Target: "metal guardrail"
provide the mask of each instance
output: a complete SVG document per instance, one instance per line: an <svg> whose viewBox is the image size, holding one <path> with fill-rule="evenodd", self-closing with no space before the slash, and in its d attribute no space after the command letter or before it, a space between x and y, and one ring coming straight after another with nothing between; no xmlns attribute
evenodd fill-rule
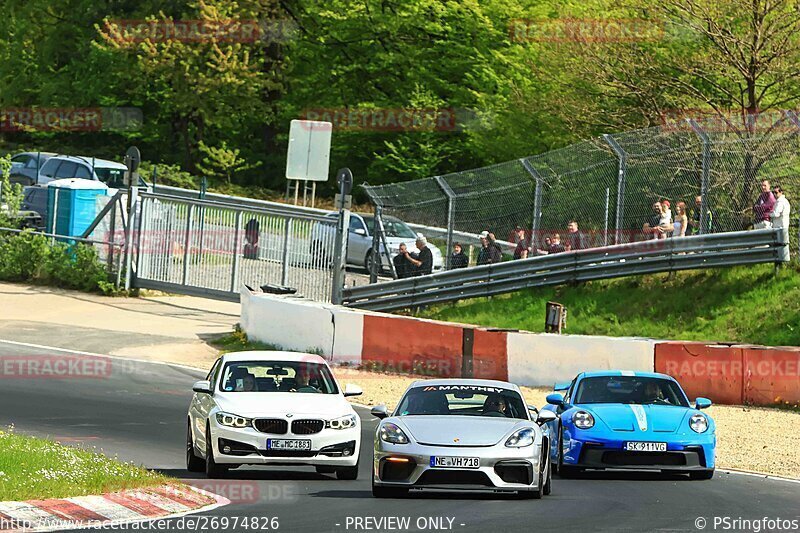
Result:
<svg viewBox="0 0 800 533"><path fill-rule="evenodd" d="M496 295L528 288L637 275L696 269L776 262L780 261L781 247L785 245L785 235L781 230L767 229L645 241L536 257L527 259L441 272L429 275L357 287L345 288L343 294L345 306L369 310L389 311L417 306L452 302L464 299Z"/></svg>

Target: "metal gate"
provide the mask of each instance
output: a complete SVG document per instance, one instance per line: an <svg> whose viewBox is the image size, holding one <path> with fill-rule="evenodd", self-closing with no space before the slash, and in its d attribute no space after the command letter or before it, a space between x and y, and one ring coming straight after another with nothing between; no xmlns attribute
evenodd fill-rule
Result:
<svg viewBox="0 0 800 533"><path fill-rule="evenodd" d="M294 288L298 294L317 301L330 302L332 290L332 262L337 219L324 215L289 213L276 209L233 205L206 200L192 199L143 192L139 199L137 233L135 240L135 268L134 285L138 287L226 299L238 300L241 283L255 288L267 285Z"/></svg>

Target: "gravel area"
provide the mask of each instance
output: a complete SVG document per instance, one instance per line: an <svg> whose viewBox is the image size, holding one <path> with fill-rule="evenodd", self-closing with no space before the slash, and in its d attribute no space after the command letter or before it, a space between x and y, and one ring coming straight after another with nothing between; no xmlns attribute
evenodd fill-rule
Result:
<svg viewBox="0 0 800 533"><path fill-rule="evenodd" d="M717 454L717 467L755 472L800 479L800 412L756 407L714 405L706 412L716 420L718 441ZM363 396L352 398L355 403L371 406L382 404L393 407L409 384L416 380L426 378L368 372L345 368L337 368L335 373L341 383L352 383L360 386L364 391ZM549 389L522 387L527 403L539 406L544 405Z"/></svg>

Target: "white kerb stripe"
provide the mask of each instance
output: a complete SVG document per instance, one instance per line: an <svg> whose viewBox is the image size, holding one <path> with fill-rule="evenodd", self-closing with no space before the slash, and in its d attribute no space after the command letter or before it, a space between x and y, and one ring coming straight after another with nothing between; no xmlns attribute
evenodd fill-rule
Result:
<svg viewBox="0 0 800 533"><path fill-rule="evenodd" d="M642 405L632 404L630 407L635 416L640 430L646 432L648 427L646 414L644 409Z"/></svg>
<svg viewBox="0 0 800 533"><path fill-rule="evenodd" d="M105 517L111 520L125 520L142 518L142 515L122 505L107 499L102 496L92 495L88 496L66 498L65 500L87 509Z"/></svg>
<svg viewBox="0 0 800 533"><path fill-rule="evenodd" d="M24 502L0 502L0 513L20 522L25 521L33 522L46 521L54 522L64 520L60 517L52 514L31 504Z"/></svg>
<svg viewBox="0 0 800 533"><path fill-rule="evenodd" d="M159 508L163 509L171 513L189 511L189 507L178 502L151 492L139 491L130 492L130 496L143 500Z"/></svg>

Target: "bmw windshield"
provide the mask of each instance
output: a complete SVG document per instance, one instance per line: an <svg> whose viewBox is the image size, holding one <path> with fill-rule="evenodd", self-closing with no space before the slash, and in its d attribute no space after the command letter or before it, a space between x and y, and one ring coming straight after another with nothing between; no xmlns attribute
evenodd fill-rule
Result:
<svg viewBox="0 0 800 533"><path fill-rule="evenodd" d="M495 387L464 385L429 385L410 389L401 401L396 411L396 416L419 415L449 415L528 419L528 411L520 395L514 391Z"/></svg>
<svg viewBox="0 0 800 533"><path fill-rule="evenodd" d="M600 404L607 403L638 404L643 405L652 404L690 407L684 393L674 381L660 378L631 376L600 376L584 378L580 381L572 403L577 404Z"/></svg>
<svg viewBox="0 0 800 533"><path fill-rule="evenodd" d="M225 366L219 386L221 392L279 392L333 394L338 394L338 388L327 366L321 364L305 362L263 361L247 361L245 362L230 362Z"/></svg>

